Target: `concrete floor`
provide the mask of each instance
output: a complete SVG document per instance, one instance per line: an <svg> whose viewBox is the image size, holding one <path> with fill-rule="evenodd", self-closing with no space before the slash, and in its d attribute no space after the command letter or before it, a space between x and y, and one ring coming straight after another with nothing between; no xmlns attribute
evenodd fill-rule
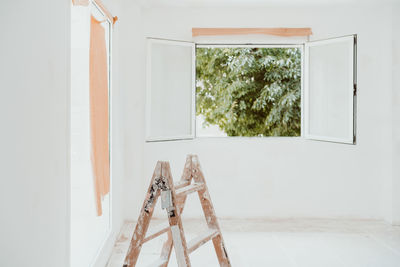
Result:
<svg viewBox="0 0 400 267"><path fill-rule="evenodd" d="M228 253L233 267L260 267L264 266L279 267L400 267L400 227L389 225L379 221L365 220L324 220L314 219L300 220L296 219L282 220L263 220L219 220ZM128 222L124 225L109 262L108 267L121 267L135 226L135 222ZM208 267L219 266L211 241L190 254L191 262L193 267ZM163 242L166 238L166 234L145 244L143 248L136 266L138 267L147 266L158 258ZM196 233L205 228L205 223L201 220L183 220L187 241L196 236ZM169 266L178 266L173 252ZM151 227L163 221L153 220Z"/></svg>

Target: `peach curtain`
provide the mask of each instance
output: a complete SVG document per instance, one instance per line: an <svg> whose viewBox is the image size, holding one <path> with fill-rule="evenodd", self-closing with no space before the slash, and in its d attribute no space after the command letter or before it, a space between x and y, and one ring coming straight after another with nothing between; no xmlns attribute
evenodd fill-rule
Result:
<svg viewBox="0 0 400 267"><path fill-rule="evenodd" d="M97 216L102 216L102 199L109 193L110 189L109 134L109 111L108 106L109 102L108 85L108 73L107 54L105 30L99 21L98 21L91 15L90 40L90 68L89 72L90 86L90 121L91 143L91 157L94 180Z"/></svg>

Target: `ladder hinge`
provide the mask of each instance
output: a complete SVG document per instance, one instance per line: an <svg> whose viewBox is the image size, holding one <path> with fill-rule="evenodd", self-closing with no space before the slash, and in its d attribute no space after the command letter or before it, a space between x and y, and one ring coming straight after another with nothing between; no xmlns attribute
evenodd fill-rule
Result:
<svg viewBox="0 0 400 267"><path fill-rule="evenodd" d="M161 193L161 208L164 209L169 209L173 206L172 199L172 195L171 190L162 190Z"/></svg>

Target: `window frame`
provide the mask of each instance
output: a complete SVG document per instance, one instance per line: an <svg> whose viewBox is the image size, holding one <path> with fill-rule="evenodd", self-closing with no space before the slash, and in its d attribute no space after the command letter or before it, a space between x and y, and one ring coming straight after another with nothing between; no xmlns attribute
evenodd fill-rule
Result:
<svg viewBox="0 0 400 267"><path fill-rule="evenodd" d="M171 42L188 43L194 45L192 56L192 129L192 133L189 137L185 136L178 136L174 138L168 137L160 137L156 139L149 139L147 133L147 129L149 121L149 105L147 96L149 83L151 78L149 74L149 64L147 64L146 85L146 142L169 141L193 139L215 138L252 139L258 139L262 138L271 139L279 139L283 138L300 139L328 142L356 145L357 131L356 132L357 118L357 34L350 34L348 35L317 40L297 40L293 42L285 42L288 40L272 41L267 43L264 41L257 41L247 42L234 40L226 43L219 41L181 41L157 38L147 37L148 39ZM196 50L203 47L243 47L266 48L301 48L301 128L299 136L210 136L198 136L197 132L196 99ZM341 38L349 38L354 37L353 62L353 79L354 89L352 92L353 96L352 107L352 129L353 133L352 142L349 140L344 141L340 139L325 137L316 138L306 133L306 127L305 92L308 85L305 78L308 78L308 60L306 50L308 46L313 43L334 41ZM150 49L148 49L147 60L149 63L150 53Z"/></svg>

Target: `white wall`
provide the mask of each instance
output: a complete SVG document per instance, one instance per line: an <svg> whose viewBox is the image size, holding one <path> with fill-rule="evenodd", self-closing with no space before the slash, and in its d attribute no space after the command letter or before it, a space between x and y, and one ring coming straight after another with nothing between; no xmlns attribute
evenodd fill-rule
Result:
<svg viewBox="0 0 400 267"><path fill-rule="evenodd" d="M3 26L0 44L0 76L1 86L0 109L1 122L0 141L0 168L1 172L0 187L0 266L26 266L39 267L56 266L65 267L69 266L69 139L68 131L69 111L69 49L70 1L37 0L22 0L20 1L2 1L0 11L0 21Z"/></svg>
<svg viewBox="0 0 400 267"><path fill-rule="evenodd" d="M392 178L391 152L392 119L391 26L391 7L359 7L327 6L323 7L291 8L152 8L143 10L141 23L145 29L141 40L134 28L123 42L130 48L125 60L130 65L120 66L131 75L122 81L127 90L125 121L129 128L126 133L126 189L127 201L126 218L136 219L155 164L159 158L171 161L174 178L180 178L186 154L191 153L199 154L217 213L220 217L335 217L386 218L391 210L387 205L392 199L388 194L387 180ZM310 141L297 138L266 138L262 139L240 138L205 138L187 141L144 143L144 87L145 51L143 45L144 36L159 37L183 40L191 40L191 27L312 27L314 33L312 40L357 33L359 42L358 53L358 138L356 146ZM185 209L187 216L199 216L199 210Z"/></svg>
<svg viewBox="0 0 400 267"><path fill-rule="evenodd" d="M393 196L393 200L392 204L393 210L392 209L393 215L392 219L393 223L400 225L400 75L399 77L400 69L400 4L397 4L392 11L392 16L393 22L392 29L393 43L392 41L393 49L393 59L392 57L393 67L392 71L393 77L393 147L393 182L392 180L393 190L392 192Z"/></svg>
<svg viewBox="0 0 400 267"><path fill-rule="evenodd" d="M144 104L145 68L142 63L145 61L145 45L143 37L143 25L141 8L133 1L123 1L118 23L119 39L118 51L119 53L119 71L118 76L121 92L121 97L124 101L123 113L125 126L124 139L124 163L125 167L124 194L124 217L137 220L138 211L141 207L147 185L147 180L143 178L144 166L143 150L144 144Z"/></svg>

